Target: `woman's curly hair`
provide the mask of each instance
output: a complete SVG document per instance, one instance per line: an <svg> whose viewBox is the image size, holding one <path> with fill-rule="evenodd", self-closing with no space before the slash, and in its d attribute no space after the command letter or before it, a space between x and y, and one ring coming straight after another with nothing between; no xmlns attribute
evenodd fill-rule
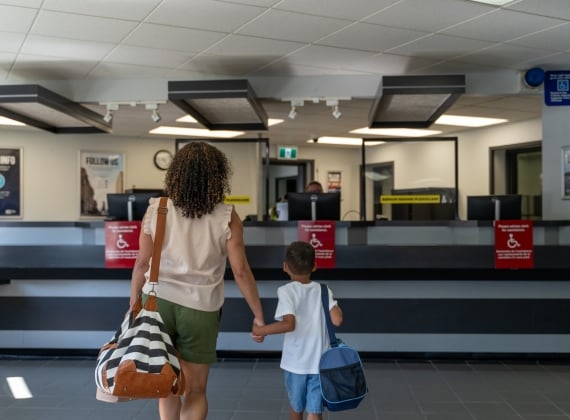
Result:
<svg viewBox="0 0 570 420"><path fill-rule="evenodd" d="M225 196L230 193L230 185L231 169L230 164L225 154L215 147L203 142L190 142L176 153L165 177L165 193L181 211L184 217L199 218L204 215L211 213L218 204L224 201Z"/></svg>

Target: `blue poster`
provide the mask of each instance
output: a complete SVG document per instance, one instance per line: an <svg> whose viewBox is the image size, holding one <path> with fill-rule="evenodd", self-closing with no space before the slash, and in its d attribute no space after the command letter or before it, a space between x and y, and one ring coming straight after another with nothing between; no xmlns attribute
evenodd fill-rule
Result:
<svg viewBox="0 0 570 420"><path fill-rule="evenodd" d="M8 216L17 217L21 216L20 192L21 166L21 149L0 149L0 217Z"/></svg>
<svg viewBox="0 0 570 420"><path fill-rule="evenodd" d="M570 105L570 71L547 71L545 74L544 88L545 100L546 105L551 106L559 106Z"/></svg>

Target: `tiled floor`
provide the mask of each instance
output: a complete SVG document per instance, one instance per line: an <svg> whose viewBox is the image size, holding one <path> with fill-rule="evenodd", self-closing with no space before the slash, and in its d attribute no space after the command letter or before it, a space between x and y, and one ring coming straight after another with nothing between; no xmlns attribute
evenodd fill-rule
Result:
<svg viewBox="0 0 570 420"><path fill-rule="evenodd" d="M324 419L441 420L553 420L570 418L570 365L563 363L540 363L476 361L401 361L381 360L364 360L370 394L356 410L340 413L326 413ZM103 403L94 399L95 387L93 377L94 360L88 358L50 359L0 357L0 420L73 420L92 419L115 420L149 420L158 418L156 401L134 401L116 404ZM223 359L212 367L208 392L210 407L209 420L288 420L288 404L283 390L282 376L277 359ZM14 399L7 384L6 377L23 377L33 395L30 399Z"/></svg>

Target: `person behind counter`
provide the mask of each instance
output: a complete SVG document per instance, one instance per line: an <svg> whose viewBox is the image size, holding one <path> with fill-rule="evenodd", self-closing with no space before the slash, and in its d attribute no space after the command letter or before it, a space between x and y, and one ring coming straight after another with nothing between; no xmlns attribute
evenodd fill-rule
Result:
<svg viewBox="0 0 570 420"><path fill-rule="evenodd" d="M230 265L237 285L253 314L253 321L258 325L264 325L262 308L256 283L245 255L242 223L233 206L224 204L225 195L229 193L230 166L226 156L218 149L204 142L191 142L177 152L167 172L165 180L165 192L168 197L164 243L159 271L160 284L157 289L158 308L173 342L181 357L181 365L186 381L186 388L182 399L174 395L158 400L160 420L206 419L208 408L206 393L210 365L216 361L216 345L222 306L224 302L224 277L227 260ZM159 198L152 198L143 220L139 243L140 250L133 269L131 285L131 309L141 293L148 295L152 287L148 284L149 266L152 254ZM262 342L262 337L253 337L254 341Z"/></svg>
<svg viewBox="0 0 570 420"><path fill-rule="evenodd" d="M310 182L305 186L305 190L306 192L315 193L323 193L323 188L321 183L315 180L314 180Z"/></svg>

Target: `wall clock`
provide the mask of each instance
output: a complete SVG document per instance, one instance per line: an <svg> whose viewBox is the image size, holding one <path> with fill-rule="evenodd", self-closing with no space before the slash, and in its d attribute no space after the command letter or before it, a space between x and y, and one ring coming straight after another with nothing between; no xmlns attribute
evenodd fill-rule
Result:
<svg viewBox="0 0 570 420"><path fill-rule="evenodd" d="M155 153L153 158L154 164L158 169L163 170L167 170L171 163L173 158L172 154L169 150L161 149L163 150L159 150Z"/></svg>

